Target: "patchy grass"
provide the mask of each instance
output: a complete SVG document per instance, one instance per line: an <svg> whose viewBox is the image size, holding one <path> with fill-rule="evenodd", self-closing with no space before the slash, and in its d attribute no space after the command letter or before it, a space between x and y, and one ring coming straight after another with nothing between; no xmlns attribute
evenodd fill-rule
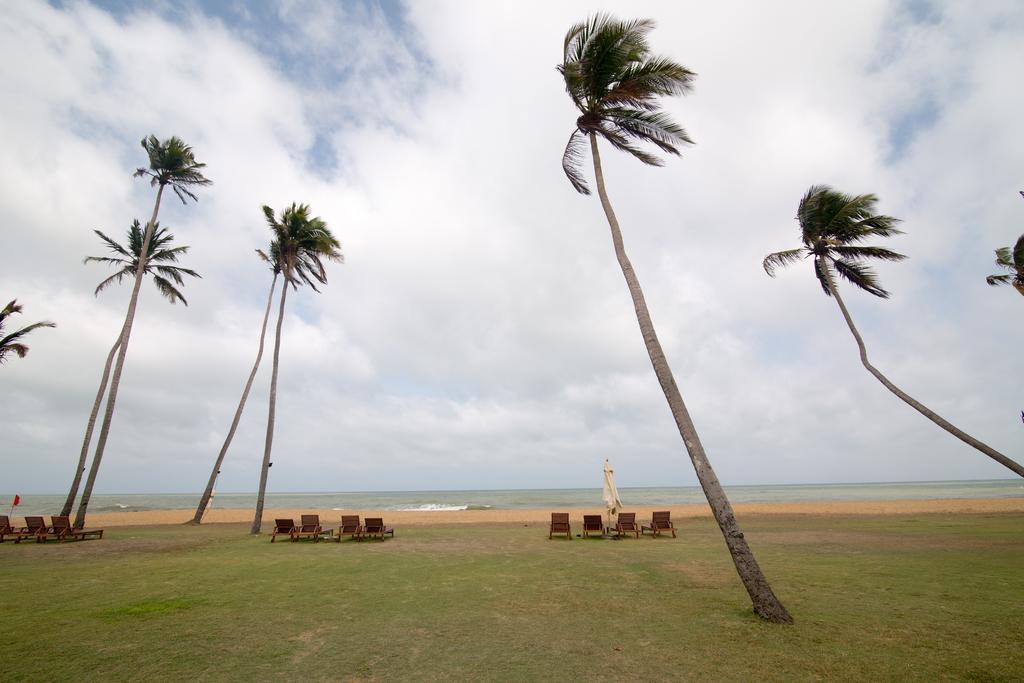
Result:
<svg viewBox="0 0 1024 683"><path fill-rule="evenodd" d="M798 623L790 628L765 624L753 616L715 525L709 520L683 521L678 539L550 540L541 526L497 525L399 528L394 540L338 543L269 543L269 536L248 537L245 525L108 529L103 540L64 544L0 544L0 611L5 655L0 658L0 680L474 680L1020 680L1024 669L1024 514L884 517L750 517L740 520L764 570ZM34 651L47 642L42 656L6 656Z"/></svg>

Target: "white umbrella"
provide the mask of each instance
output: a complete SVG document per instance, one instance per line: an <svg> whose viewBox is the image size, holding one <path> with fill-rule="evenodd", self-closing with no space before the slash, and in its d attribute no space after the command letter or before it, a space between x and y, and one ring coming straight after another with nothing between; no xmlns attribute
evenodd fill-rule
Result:
<svg viewBox="0 0 1024 683"><path fill-rule="evenodd" d="M604 478L603 497L608 513L608 526L611 527L611 515L616 514L623 506L615 484L613 471L607 459L604 464Z"/></svg>

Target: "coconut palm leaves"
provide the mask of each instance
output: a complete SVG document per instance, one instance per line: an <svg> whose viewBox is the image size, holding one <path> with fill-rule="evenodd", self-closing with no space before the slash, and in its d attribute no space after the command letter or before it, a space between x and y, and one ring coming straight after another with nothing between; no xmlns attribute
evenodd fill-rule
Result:
<svg viewBox="0 0 1024 683"><path fill-rule="evenodd" d="M186 196L194 201L199 200L190 188L210 185L213 182L204 177L202 171L207 164L196 162L191 147L174 135L162 143L153 134L140 141L149 158L149 168L137 168L133 177L150 177L152 187L161 187L170 185L182 202L187 203Z"/></svg>
<svg viewBox="0 0 1024 683"><path fill-rule="evenodd" d="M888 298L890 294L879 285L876 274L863 262L873 259L892 261L904 260L905 256L884 248L859 244L873 237L889 237L903 233L895 227L899 223L898 219L874 213L877 199L873 194L854 196L842 194L823 185L811 187L800 202L797 213L803 247L771 254L764 259L763 267L770 276L774 276L777 269L806 258L814 258L815 273L826 295L832 295L824 268L833 268L840 276L859 288L881 298Z"/></svg>
<svg viewBox="0 0 1024 683"><path fill-rule="evenodd" d="M175 236L157 223L149 245L145 261L144 272L153 276L153 282L163 296L173 303L180 301L187 306L187 301L177 287L184 286L183 275L199 278L201 276L193 270L174 265L178 261L178 257L187 253L189 246L169 247ZM120 267L114 274L100 282L94 292L97 296L102 290L114 283L120 284L125 277L133 277L138 268L143 240L143 230L138 220L134 220L128 231L127 247L121 245L99 230L93 230L116 256L110 257L89 256L84 259L85 263L93 262L109 264Z"/></svg>
<svg viewBox="0 0 1024 683"><path fill-rule="evenodd" d="M31 331L43 327L56 327L55 323L47 321L37 322L14 331L7 335L3 335L4 324L10 316L22 312L22 306L17 304L15 300L11 300L0 312L0 363L4 362L11 353L23 359L27 354L30 348L22 341Z"/></svg>
<svg viewBox="0 0 1024 683"><path fill-rule="evenodd" d="M619 21L608 15L597 15L570 28L565 38L562 63L556 67L563 77L567 92L581 114L565 148L562 164L567 177L578 192L590 194L582 171L588 135L596 135L647 164L660 166L664 163L660 158L641 149L633 142L652 143L665 153L678 155L680 146L692 143L685 130L659 109L658 97L684 94L691 89L695 74L683 66L665 58L651 56L646 36L656 25L650 20Z"/></svg>
<svg viewBox="0 0 1024 683"><path fill-rule="evenodd" d="M319 291L315 283L324 284L328 283L323 260L342 262L343 258L339 243L334 237L323 220L310 214L309 205L294 203L277 216L269 206L262 207L265 218L273 236L269 261L279 267L284 278L276 327L266 438L255 512L251 533L258 534L260 530L275 425L276 396L283 319L289 283L294 290L303 283L307 284L315 291Z"/></svg>
<svg viewBox="0 0 1024 683"><path fill-rule="evenodd" d="M1003 274L991 275L986 278L986 282L991 286L996 286L1008 284L1012 285L1020 294L1024 295L1024 233L1018 239L1013 248L1003 247L995 250L995 264L1009 272Z"/></svg>
<svg viewBox="0 0 1024 683"><path fill-rule="evenodd" d="M661 160L633 145L634 141L652 143L663 151L677 155L679 145L690 142L684 130L659 110L659 96L687 93L695 74L668 59L651 55L645 38L655 24L648 20L619 21L607 15L598 15L569 29L563 47L563 63L556 67L563 77L568 94L581 113L563 155L563 168L576 191L590 194L582 173L584 146L589 142L599 197L610 228L615 254L633 301L638 324L655 373L736 568L757 614L768 621L788 623L793 620L771 589L740 529L730 504L704 450L659 341L638 278L626 252L619 224L606 192L598 145L599 137L648 164L661 165Z"/></svg>
<svg viewBox="0 0 1024 683"><path fill-rule="evenodd" d="M876 213L877 198L873 195L846 195L824 185L810 187L800 202L797 214L803 247L769 254L763 261L764 270L773 278L777 269L802 259L813 258L815 274L825 294L834 297L858 347L862 365L891 392L944 430L1023 477L1024 468L1018 463L959 429L896 386L869 362L865 345L836 286L833 270L850 283L880 298L888 298L889 293L880 286L877 276L864 262L871 259L899 261L906 257L884 248L859 244L872 237L889 237L902 233L895 228L898 219Z"/></svg>

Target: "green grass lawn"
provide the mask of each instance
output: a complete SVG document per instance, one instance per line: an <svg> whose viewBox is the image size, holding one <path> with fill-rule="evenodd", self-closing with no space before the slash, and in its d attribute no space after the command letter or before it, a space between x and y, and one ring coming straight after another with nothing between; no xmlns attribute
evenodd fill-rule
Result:
<svg viewBox="0 0 1024 683"><path fill-rule="evenodd" d="M748 517L740 520L766 574L797 622L791 627L763 624L754 615L712 520L684 520L678 539L549 540L542 525L400 527L394 540L340 543L269 543L269 536L250 538L245 525L108 529L106 539L64 544L0 544L0 680L509 680L1024 680L1024 514L878 517Z"/></svg>

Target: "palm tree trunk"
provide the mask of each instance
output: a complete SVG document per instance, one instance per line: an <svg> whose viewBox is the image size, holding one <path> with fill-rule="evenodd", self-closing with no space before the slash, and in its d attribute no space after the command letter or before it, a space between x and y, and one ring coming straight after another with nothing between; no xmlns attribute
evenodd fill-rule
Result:
<svg viewBox="0 0 1024 683"><path fill-rule="evenodd" d="M251 529L251 534L259 534L261 529L261 521L264 505L265 490L269 471L275 421L276 398L282 325L289 280L290 270L289 265L285 264L282 292L276 329L271 382L269 396L269 408L264 457L262 463L259 487L254 518Z"/></svg>
<svg viewBox="0 0 1024 683"><path fill-rule="evenodd" d="M101 378L101 381L88 422L73 480L66 500L61 510L60 516L69 516L75 501L84 471L93 432L101 404L107 388L110 373L116 352L120 346L121 336L120 332L108 355Z"/></svg>
<svg viewBox="0 0 1024 683"><path fill-rule="evenodd" d="M596 136L591 132L590 139L599 197L610 227L615 252L630 292L641 332L652 364L710 507L722 533L738 573L752 601L755 613L765 620L776 623L792 623L793 619L772 591L740 529L729 501L706 455L694 425L682 398L655 331L639 281L626 254L619 226L605 189Z"/></svg>
<svg viewBox="0 0 1024 683"><path fill-rule="evenodd" d="M1003 465L1020 476L1024 477L1024 467L1015 461L959 429L897 387L869 362L863 340L857 329L833 280L831 270L828 263L818 256L818 267L825 275L828 287L835 299L850 330L854 337L859 349L860 357L863 366L891 392L934 423L959 439Z"/></svg>
<svg viewBox="0 0 1024 683"><path fill-rule="evenodd" d="M264 316L256 359L244 388L242 395L228 433L216 460L206 488L197 507L192 524L200 524L213 493L214 486L220 471L221 466L239 423L248 396L259 367L264 349L265 334L272 303L272 299L278 275L275 271L268 297Z"/></svg>
<svg viewBox="0 0 1024 683"><path fill-rule="evenodd" d="M151 219L147 224L136 268L135 281L119 342L120 346L115 364L102 425L92 463L73 526L80 528L84 527L86 514L92 491L100 466L105 448L116 403L116 400L137 305L139 294L144 277L150 243L156 222L165 185L161 184L158 190Z"/></svg>

